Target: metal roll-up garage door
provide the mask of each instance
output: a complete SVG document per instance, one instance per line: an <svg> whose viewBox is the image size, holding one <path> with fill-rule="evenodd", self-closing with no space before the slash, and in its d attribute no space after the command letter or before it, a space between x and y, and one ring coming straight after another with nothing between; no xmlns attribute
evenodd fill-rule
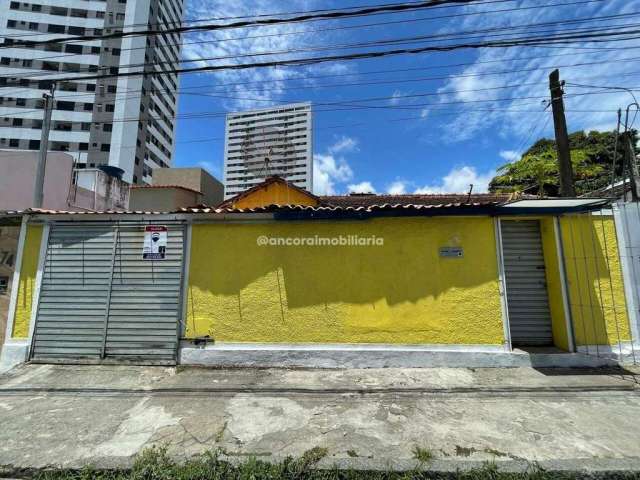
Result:
<svg viewBox="0 0 640 480"><path fill-rule="evenodd" d="M502 220L501 227L504 265L509 323L512 344L516 346L548 346L553 344L550 310L547 291L545 266L539 221L506 221Z"/></svg>
<svg viewBox="0 0 640 480"><path fill-rule="evenodd" d="M184 252L184 225L177 223L162 223L167 229L167 244L164 260L143 260L142 254L145 232L145 224L122 223L117 224L91 225L80 223L71 225L55 224L51 226L43 274L31 354L31 360L45 362L65 361L96 362L102 361L156 364L175 364L178 342L178 323L181 313L181 290Z"/></svg>
<svg viewBox="0 0 640 480"><path fill-rule="evenodd" d="M114 230L111 226L89 225L81 226L51 226L41 285L32 350L32 359L81 358L99 358L103 341L105 316L114 238Z"/></svg>
<svg viewBox="0 0 640 480"><path fill-rule="evenodd" d="M165 260L143 260L141 255L144 238L144 228L139 226L120 226L110 296L106 343L106 356L132 359L143 357L149 360L174 360L177 349L177 321L181 312L180 299L183 259L183 225L168 225L168 240Z"/></svg>

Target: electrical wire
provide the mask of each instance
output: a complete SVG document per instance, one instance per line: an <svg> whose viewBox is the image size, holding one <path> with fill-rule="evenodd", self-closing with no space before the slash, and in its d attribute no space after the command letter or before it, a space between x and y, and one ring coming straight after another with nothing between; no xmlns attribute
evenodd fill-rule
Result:
<svg viewBox="0 0 640 480"><path fill-rule="evenodd" d="M515 11L563 6L569 6L588 3L599 2L604 0L582 0L580 1L568 2L534 6L476 12L468 12L450 15L430 17L425 17L417 19L412 18L395 21L380 22L360 25L350 25L311 30L299 31L290 32L290 31L258 35L228 38L220 38L197 41L193 42L166 43L162 46L181 46L208 43L219 43L277 36L278 37L285 35L300 35L309 33L322 32L359 28L366 28L374 26L386 26L399 23L404 24L410 22L447 19L463 16L511 12ZM76 54L68 54L49 57L39 57L34 59L60 58L67 56L73 56ZM624 14L599 17L593 17L592 20L595 21L601 18L617 18ZM120 51L130 51L148 48L144 47L126 48ZM12 44L6 45L0 44L0 48L11 48ZM74 39L70 39L69 43L73 43ZM78 41L80 42L84 40L80 37ZM565 22L572 23L571 19Z"/></svg>
<svg viewBox="0 0 640 480"><path fill-rule="evenodd" d="M275 51L211 57L207 58L172 60L167 61L126 64L121 64L118 68L143 68L147 66L174 65L178 63L194 63L198 62L223 60L287 54L305 52L312 52L332 50L360 48L398 44L424 43L429 41L448 40L457 40L475 38L485 38L498 37L518 34L510 32L515 30L528 29L541 26L551 26L575 23L592 22L620 17L617 14L613 16L593 17L586 17L572 20L567 19L551 22L532 23L458 32L451 32L429 35L395 38L389 38L349 44L342 44L315 46L310 46L303 48ZM583 27L560 30L564 33L571 32L578 33L585 32L596 33L624 27L638 27L640 24L627 24L621 25L607 25L596 28L592 27ZM22 78L33 78L49 76L50 72L44 71L20 76ZM101 67L90 67L73 73L94 73ZM483 36L469 37L473 35L495 32L505 31L506 32ZM528 31L528 35L534 33L539 34L548 33L550 30ZM31 60L60 58L58 56L30 58ZM640 12L632 12L626 16L639 16ZM8 73L0 77L15 77L15 74ZM111 67L103 67L104 71ZM557 29L554 33L558 33Z"/></svg>
<svg viewBox="0 0 640 480"><path fill-rule="evenodd" d="M478 0L428 0L411 3L389 4L383 6L369 7L348 11L337 11L313 13L307 13L293 17L281 18L274 17L250 20L243 20L225 24L212 24L176 27L161 30L157 29L150 29L139 31L121 32L102 35L83 35L83 41L117 39L135 36L143 36L167 34L180 34L189 32L215 31L255 26L269 26L329 19L328 20L365 16L381 13L392 13L412 11L426 9L445 4L456 4L463 5L472 3ZM51 39L36 41L35 43L44 45L48 44L65 43L69 41L69 37L56 37ZM20 40L13 45L21 45Z"/></svg>
<svg viewBox="0 0 640 480"><path fill-rule="evenodd" d="M618 37L625 36L625 38L607 41L622 41L640 38L640 29L623 31L600 33L586 33L540 37L523 37L514 39L472 43L456 44L366 52L359 52L342 55L335 55L320 57L307 57L260 62L233 64L211 65L198 67L169 69L158 71L144 71L122 72L89 76L53 78L51 82L82 80L96 80L110 78L157 75L173 75L183 73L188 73L270 67L282 65L311 65L344 60L353 60L368 59L429 52L446 52L463 49L496 48L502 48L524 46L533 46L564 43L563 41L571 42L588 40L594 42L600 41L605 37Z"/></svg>

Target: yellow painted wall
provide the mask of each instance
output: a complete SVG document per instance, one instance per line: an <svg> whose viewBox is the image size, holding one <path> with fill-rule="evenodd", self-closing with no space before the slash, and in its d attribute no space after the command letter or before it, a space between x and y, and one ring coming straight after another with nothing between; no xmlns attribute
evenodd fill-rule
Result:
<svg viewBox="0 0 640 480"><path fill-rule="evenodd" d="M12 334L12 338L28 338L33 296L35 290L36 278L43 227L40 225L28 225L24 245L18 292L16 310Z"/></svg>
<svg viewBox="0 0 640 480"><path fill-rule="evenodd" d="M558 261L558 257L554 223L553 217L545 217L540 219L541 233L545 266L547 289L552 325L553 340L555 346L564 350L570 349L561 285L560 265Z"/></svg>
<svg viewBox="0 0 640 480"><path fill-rule="evenodd" d="M489 217L461 218L382 218L365 221L297 222L267 222L259 224L202 224L193 226L186 337L209 335L218 341L237 342L452 344L502 344L504 338L498 279L493 222ZM384 239L384 246L351 247L327 246L257 246L257 240L261 235L287 237L374 235ZM463 246L464 258L440 258L438 250L444 246Z"/></svg>
<svg viewBox="0 0 640 480"><path fill-rule="evenodd" d="M580 345L608 344L614 345L619 341L630 341L630 328L626 308L622 272L618 252L614 219L609 216L570 215L561 218L561 225L570 300L576 343Z"/></svg>
<svg viewBox="0 0 640 480"><path fill-rule="evenodd" d="M300 205L315 206L319 203L315 198L289 186L283 183L277 182L268 184L264 187L252 192L245 197L241 198L233 204L233 208L253 208L275 204L284 205Z"/></svg>

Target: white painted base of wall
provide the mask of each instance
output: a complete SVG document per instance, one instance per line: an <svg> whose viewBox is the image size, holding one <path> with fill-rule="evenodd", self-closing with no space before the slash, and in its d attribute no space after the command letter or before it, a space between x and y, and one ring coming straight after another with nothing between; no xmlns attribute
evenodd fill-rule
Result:
<svg viewBox="0 0 640 480"><path fill-rule="evenodd" d="M591 356L602 357L607 357L618 361L623 364L632 364L640 362L640 343L623 342L619 345L582 345L577 347L578 352Z"/></svg>
<svg viewBox="0 0 640 480"><path fill-rule="evenodd" d="M511 352L501 345L490 346L484 345L362 345L344 344L340 345L300 344L217 343L204 346L195 346L192 342L182 341L179 355L179 364L224 367L259 367L352 368L410 368L465 367L477 368L490 367L559 367L564 368L613 366L619 363L614 359L576 353L530 353L519 350Z"/></svg>
<svg viewBox="0 0 640 480"><path fill-rule="evenodd" d="M11 340L7 340L2 347L2 351L0 357L0 373L5 372L16 366L25 362L26 361L29 348L29 343L25 340L21 341Z"/></svg>

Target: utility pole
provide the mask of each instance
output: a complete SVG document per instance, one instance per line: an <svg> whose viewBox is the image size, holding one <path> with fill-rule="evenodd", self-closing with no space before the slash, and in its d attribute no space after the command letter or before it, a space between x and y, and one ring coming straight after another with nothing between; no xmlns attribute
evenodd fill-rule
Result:
<svg viewBox="0 0 640 480"><path fill-rule="evenodd" d="M551 102L554 122L554 126L558 160L558 165L560 180L560 193L562 197L576 197L574 182L574 176L571 161L570 148L565 116L564 110L563 93L563 83L560 82L559 74L559 70L555 69L549 76L549 85L551 96Z"/></svg>
<svg viewBox="0 0 640 480"><path fill-rule="evenodd" d="M633 135L631 129L623 133L623 139L625 151L625 169L628 173L630 182L632 200L637 203L640 198L640 178L633 142Z"/></svg>
<svg viewBox="0 0 640 480"><path fill-rule="evenodd" d="M55 86L55 82L52 84L48 93L43 93L44 107L43 123L41 133L40 147L38 157L34 189L33 208L42 208L44 193L44 185L46 164L52 113L54 102Z"/></svg>

